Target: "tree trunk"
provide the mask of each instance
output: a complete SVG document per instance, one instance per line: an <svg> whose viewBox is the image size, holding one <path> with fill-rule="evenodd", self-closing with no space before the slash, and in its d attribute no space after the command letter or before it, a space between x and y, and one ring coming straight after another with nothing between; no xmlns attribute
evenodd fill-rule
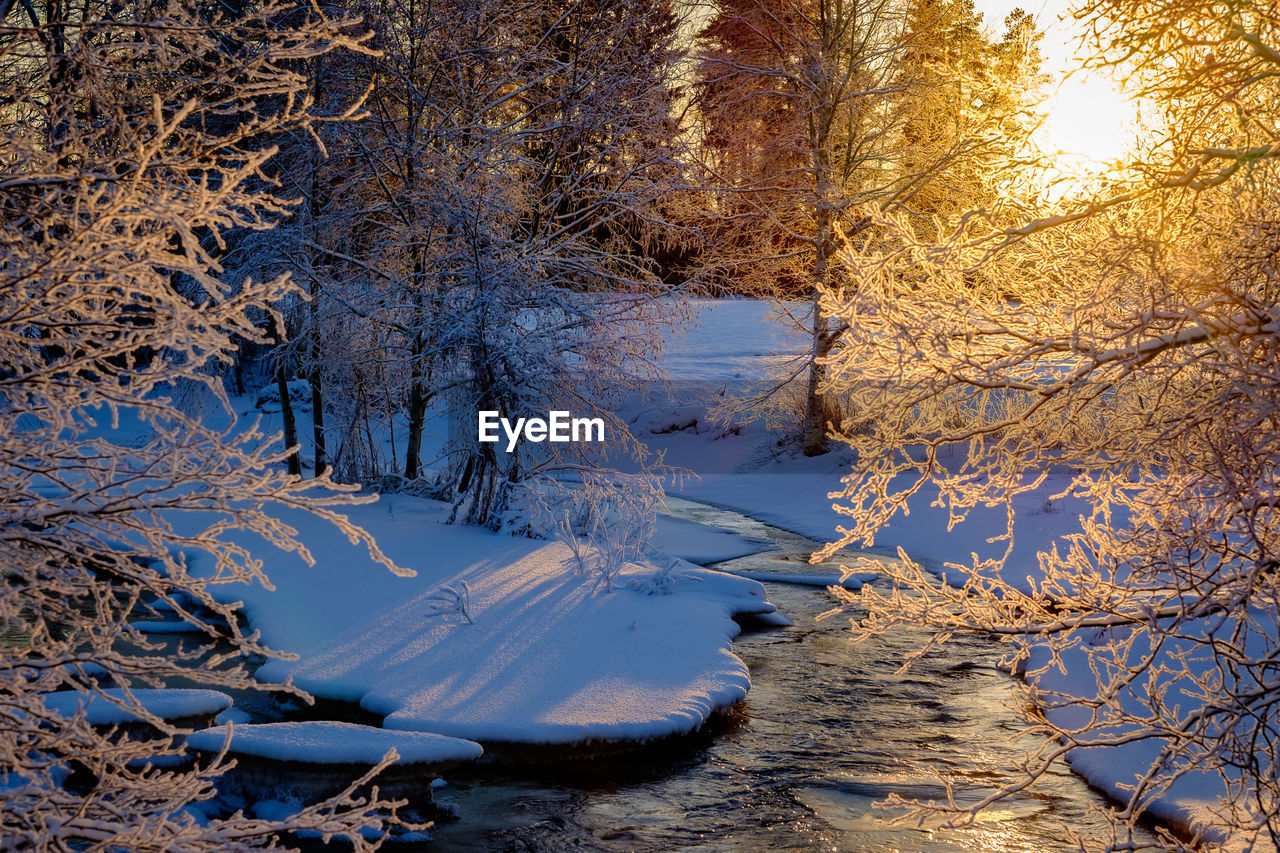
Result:
<svg viewBox="0 0 1280 853"><path fill-rule="evenodd" d="M421 473L421 445L428 399L424 386L423 372L421 364L420 337L415 343L415 354L411 369L408 409L408 433L405 466L405 477L410 480L417 479Z"/></svg>
<svg viewBox="0 0 1280 853"><path fill-rule="evenodd" d="M281 403L285 448L294 448L286 459L288 471L291 475L301 476L301 464L297 450L298 442L295 415L289 393L286 366L284 358L276 358L276 381ZM276 321L273 315L271 321L270 334L278 350L283 340Z"/></svg>
<svg viewBox="0 0 1280 853"><path fill-rule="evenodd" d="M824 109L811 119L810 132L814 170L815 212L812 321L812 339L802 434L803 453L807 456L815 456L826 452L829 429L839 429L841 419L838 403L822 390L827 367L821 362L831 351L834 341L829 319L822 311L820 302L830 274L830 260L835 251L831 217L832 201L831 163L827 147L827 130L834 105L826 104Z"/></svg>
<svg viewBox="0 0 1280 853"><path fill-rule="evenodd" d="M291 475L301 476L301 465L298 450L298 442L295 415L290 397L284 364L282 362L277 365L276 373L277 385L281 401L281 408L283 423L285 446L293 449L287 458L287 464L288 470Z"/></svg>
<svg viewBox="0 0 1280 853"><path fill-rule="evenodd" d="M829 433L841 427L842 415L837 401L821 390L827 369L821 362L831 351L834 339L829 327L829 319L819 309L817 296L814 297L813 336L806 393L806 403L802 431L803 453L807 456L816 456L826 452Z"/></svg>
<svg viewBox="0 0 1280 853"><path fill-rule="evenodd" d="M410 356L410 382L408 408L408 432L405 467L405 477L410 480L417 479L421 474L421 444L427 410L430 400L430 389L431 373L426 363L428 344L428 339L423 330L429 320L424 302L427 277L427 265L420 251L415 259L411 282L414 305L414 327Z"/></svg>
<svg viewBox="0 0 1280 853"><path fill-rule="evenodd" d="M316 265L326 265L330 258L327 253L321 253L312 264L309 311L310 325L310 362L308 374L312 400L313 440L314 444L314 476L318 478L325 473L328 464L323 407L321 359L322 355L321 337L319 325L319 303L321 291ZM322 214L324 205L321 198L320 159L318 150L311 153L310 224L313 231ZM318 103L322 98L322 59L317 59L312 62L313 95Z"/></svg>
<svg viewBox="0 0 1280 853"><path fill-rule="evenodd" d="M310 361L308 377L311 392L314 452L314 477L320 477L326 472L328 460L323 408L322 375L321 363L322 357L318 311L317 305L320 297L320 291L318 283L313 275L311 287L310 318Z"/></svg>
<svg viewBox="0 0 1280 853"><path fill-rule="evenodd" d="M320 373L318 368L313 368L310 377L313 413L313 437L315 448L314 477L321 477L327 469L327 452L323 411L323 403Z"/></svg>

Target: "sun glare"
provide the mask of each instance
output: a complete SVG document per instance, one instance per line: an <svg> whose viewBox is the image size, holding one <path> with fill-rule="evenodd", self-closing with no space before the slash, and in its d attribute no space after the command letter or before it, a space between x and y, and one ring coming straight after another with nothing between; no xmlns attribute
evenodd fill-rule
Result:
<svg viewBox="0 0 1280 853"><path fill-rule="evenodd" d="M1132 149L1137 132L1138 106L1114 81L1103 75L1087 76L1079 74L1064 79L1044 104L1046 117L1037 134L1037 146L1051 164L1048 182L1055 185L1067 185L1089 180L1110 171Z"/></svg>

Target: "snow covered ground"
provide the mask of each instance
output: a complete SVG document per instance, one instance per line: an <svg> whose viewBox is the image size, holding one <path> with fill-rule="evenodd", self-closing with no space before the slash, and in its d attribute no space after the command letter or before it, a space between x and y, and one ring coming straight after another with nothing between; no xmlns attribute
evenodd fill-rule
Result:
<svg viewBox="0 0 1280 853"><path fill-rule="evenodd" d="M399 564L417 570L416 578L398 578L377 565L335 531L299 513L287 515L318 559L314 568L257 541L275 589L224 587L220 594L245 601L245 613L271 646L300 656L294 661L271 661L258 672L261 679L288 678L318 696L355 701L384 718L386 728L433 732L474 740L564 743L598 739L647 739L696 729L714 712L744 697L750 685L747 669L729 647L738 630L735 612L772 612L760 583L682 564L659 594L648 594L645 583L660 565L630 565L606 594L580 573L568 547L441 523L446 505L398 494L352 510L350 518L374 534L383 550ZM440 593L446 586L459 591L467 590L454 609L439 612ZM705 552L708 531L696 531L693 550Z"/></svg>
<svg viewBox="0 0 1280 853"><path fill-rule="evenodd" d="M478 759L483 751L480 745L471 741L423 732L400 732L343 722L313 722L309 721L220 726L195 732L186 738L186 743L194 749L216 754L226 746L229 754L248 755L280 761L291 761L321 764L346 763L375 765L393 748L398 756L396 764L431 764Z"/></svg>
<svg viewBox="0 0 1280 853"><path fill-rule="evenodd" d="M749 299L693 299L690 305L694 322L688 328L666 333L664 344L663 368L672 378L688 380L755 380L769 375L770 371L790 358L808 351L811 342L796 323L785 319L771 303ZM803 312L805 306L795 305L792 310Z"/></svg>
<svg viewBox="0 0 1280 853"><path fill-rule="evenodd" d="M833 509L831 493L842 488L840 480L849 470L849 456L839 452L813 458L779 454L761 420L738 416L731 432L716 424L707 412L725 390L741 390L728 381L750 382L765 379L771 366L807 349L807 342L794 326L780 324L768 303L744 299L694 301L698 326L669 342L664 364L678 400L631 401L634 408L625 415L638 437L653 451L661 451L669 464L684 467L697 475L670 492L692 500L734 510L822 543L836 538L837 527L848 520ZM947 531L947 510L931 504L935 494L926 490L909 506L909 515L897 518L879 533L874 545L891 552L903 546L913 558L940 572L948 562L969 563L971 553L984 558L1003 553L1004 544L986 540L1004 528L1004 509L975 509L967 522ZM1085 505L1069 500L1048 500L1068 483L1062 476L1051 476L1036 494L1023 497L1016 506L1018 534L1009 564L1015 583L1036 572L1036 553L1056 538L1078 528L1077 516ZM696 428L670 429L696 420Z"/></svg>
<svg viewBox="0 0 1280 853"><path fill-rule="evenodd" d="M384 717L386 728L440 734L473 740L563 743L597 739L645 739L696 729L711 713L744 697L751 683L746 668L731 651L735 613L772 611L760 583L679 563L667 585L651 581L675 557L702 564L767 548L761 541L670 517L660 519L653 545L663 554L625 570L609 593L582 575L566 546L441 524L444 505L399 494L350 510L351 519L371 532L394 561L418 572L414 578L396 578L333 530L300 513L285 516L318 559L313 568L261 541L244 541L264 556L275 589L223 587L227 600L244 600L246 614L268 643L298 659L270 662L259 674L269 680L289 678L319 696L351 700ZM781 455L759 419L740 417L729 429L708 417L708 408L736 383L755 381L807 346L803 335L771 323L769 306L748 300L695 302L700 325L669 341L666 361L676 398L632 396L621 415L646 445L699 476L672 490L674 494L736 511L818 541L830 541L842 519L830 506L849 463L837 453L814 459ZM1003 510L974 511L968 521L948 532L946 513L925 494L876 538L877 549L901 548L933 570L1004 550L987 538L1003 528ZM1054 478L1016 507L1016 545L1006 573L1011 581L1037 574L1036 552L1077 527L1078 504L1047 501L1065 483ZM1139 755L1089 748L1072 754L1073 766L1100 789L1117 792L1143 763ZM1202 814L1220 782L1191 778L1153 805L1154 812L1174 819ZM1048 672L1040 686L1078 692L1088 689L1083 681ZM443 436L426 436L426 458Z"/></svg>
<svg viewBox="0 0 1280 853"><path fill-rule="evenodd" d="M44 706L51 712L68 718L82 712L90 725L110 725L139 722L145 719L129 707L132 703L154 717L164 720L173 720L187 717L212 716L231 707L233 699L225 693L206 689L181 689L137 688L127 694L120 688L105 688L98 694L90 695L80 691L59 691L43 695Z"/></svg>

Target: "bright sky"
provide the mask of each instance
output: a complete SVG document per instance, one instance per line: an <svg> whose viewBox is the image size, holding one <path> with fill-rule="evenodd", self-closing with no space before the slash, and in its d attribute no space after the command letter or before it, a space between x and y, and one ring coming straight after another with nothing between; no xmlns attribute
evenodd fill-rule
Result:
<svg viewBox="0 0 1280 853"><path fill-rule="evenodd" d="M1041 45L1046 62L1044 70L1055 79L1046 106L1048 116L1039 136L1039 146L1048 153L1058 152L1056 161L1059 173L1083 175L1106 170L1105 164L1123 157L1131 141L1137 107L1119 91L1119 84L1105 74L1096 72L1088 75L1077 73L1060 82L1064 72L1079 66L1073 60L1080 50L1079 39L1082 29L1068 13L1076 0L976 0L975 7L982 12L985 24L996 33L1002 32L1004 18L1012 10L1020 7L1033 14L1044 35Z"/></svg>
<svg viewBox="0 0 1280 853"><path fill-rule="evenodd" d="M997 33L1002 32L1004 18L1016 8L1021 8L1033 15L1041 29L1045 31L1042 49L1046 57L1046 71L1057 74L1062 70L1075 51L1079 32L1067 11L1075 4L1070 0L982 0L975 0L975 8L982 13L985 24ZM1059 20L1066 16L1066 21Z"/></svg>

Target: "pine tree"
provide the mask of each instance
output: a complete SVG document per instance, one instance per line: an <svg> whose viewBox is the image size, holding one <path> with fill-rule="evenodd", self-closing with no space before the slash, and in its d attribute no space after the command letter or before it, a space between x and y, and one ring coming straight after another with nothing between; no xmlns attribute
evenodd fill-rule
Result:
<svg viewBox="0 0 1280 853"><path fill-rule="evenodd" d="M982 15L975 11L972 0L917 0L908 8L897 78L903 89L893 108L901 117L898 133L901 137L897 169L910 188L903 194L905 207L922 218L948 218L981 205L981 199L992 196L991 186L984 186L983 164L977 150L990 143L989 108L995 97L993 50L982 31Z"/></svg>

